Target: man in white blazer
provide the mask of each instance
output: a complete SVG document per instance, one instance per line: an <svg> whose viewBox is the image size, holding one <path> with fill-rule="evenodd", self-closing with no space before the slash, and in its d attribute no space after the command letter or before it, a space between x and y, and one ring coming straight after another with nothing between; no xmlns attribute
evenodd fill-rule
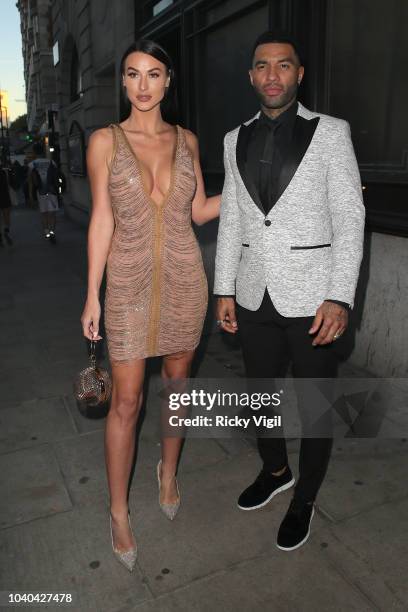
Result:
<svg viewBox="0 0 408 612"><path fill-rule="evenodd" d="M296 41L284 33L266 32L258 38L254 47L250 79L262 108L257 115L225 136L224 145L225 182L223 189L216 258L214 292L217 297L217 322L224 331L236 333L239 329L247 377L263 379L283 376L290 361L294 378L335 378L338 358L332 344L347 331L348 311L352 308L362 255L365 218L360 177L347 122L308 110L297 101L297 91L305 73ZM331 437L309 437L304 435L301 442L298 479L292 501L279 529L277 545L281 550L294 550L308 539L314 511L314 503L328 466L332 444ZM264 464L258 478L239 496L238 505L243 511L258 508L270 502L276 494L293 486L295 482L289 466L284 437L266 438L259 432L257 445ZM298 407L302 423L313 411L306 398L298 395Z"/></svg>

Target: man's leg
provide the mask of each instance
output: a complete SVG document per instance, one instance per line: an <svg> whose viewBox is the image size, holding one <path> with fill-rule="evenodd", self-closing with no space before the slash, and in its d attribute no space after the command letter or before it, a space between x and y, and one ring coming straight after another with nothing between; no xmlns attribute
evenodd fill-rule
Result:
<svg viewBox="0 0 408 612"><path fill-rule="evenodd" d="M246 375L248 379L266 379L283 377L288 364L289 349L285 332L274 320L269 297L265 291L265 296L259 311L249 311L237 304L237 317ZM277 472L283 469L287 464L286 444L284 438L270 438L260 435L257 440L259 452L266 470L272 472ZM271 392L271 388L265 389L260 389L259 384L248 382L252 392ZM266 432L260 431L261 435Z"/></svg>
<svg viewBox="0 0 408 612"><path fill-rule="evenodd" d="M13 242L10 235L10 225L11 211L11 207L7 207L9 208L3 208L2 211L3 220L4 228L4 236L6 241L10 246Z"/></svg>
<svg viewBox="0 0 408 612"><path fill-rule="evenodd" d="M52 194L48 194L48 225L50 236L50 240L54 245L56 242L55 232L56 222L56 212L58 209L58 200L57 195Z"/></svg>
<svg viewBox="0 0 408 612"><path fill-rule="evenodd" d="M277 545L281 550L290 551L296 549L307 541L314 512L314 502L327 470L332 447L331 428L331 415L330 404L311 382L296 381L296 379L327 379L323 386L325 396L330 398L330 390L337 371L337 358L333 345L312 346L312 338L308 332L312 324L313 316L288 320L287 333L297 393L299 415L302 423L302 436L299 460L299 476L294 495L287 512L280 526L277 539ZM318 417L318 427L315 425Z"/></svg>
<svg viewBox="0 0 408 612"><path fill-rule="evenodd" d="M295 491L296 498L305 502L314 501L326 473L330 457L332 445L331 428L331 412L329 408L319 419L319 425L315 425L316 437L313 437L313 424L327 406L323 396L319 394L316 386L312 384L301 384L298 394L298 411L302 422L303 436L301 442L299 461L299 478ZM338 359L335 350L334 344L312 347L312 338L308 333L314 317L295 318L288 327L287 332L293 366L293 374L295 378L310 379L327 379L326 393L330 395L330 389L337 372Z"/></svg>
<svg viewBox="0 0 408 612"><path fill-rule="evenodd" d="M56 223L56 212L49 212L48 215L48 224L49 230L55 233Z"/></svg>
<svg viewBox="0 0 408 612"><path fill-rule="evenodd" d="M41 212L42 227L43 227L44 234L46 238L49 238L48 216L48 212Z"/></svg>
<svg viewBox="0 0 408 612"><path fill-rule="evenodd" d="M288 346L285 331L280 326L267 292L259 310L255 312L243 308L237 304L237 317L245 367L250 393L273 392L273 379L283 376L288 364ZM293 485L294 481L288 465L288 460L285 441L284 437L266 437L270 430L259 429L257 433L258 448L263 464L263 469L253 484L243 491L238 501L238 505L241 509L248 510L259 508L269 502L275 494L288 488ZM268 379L267 388L260 388L262 383L252 379ZM258 410L257 415L262 413Z"/></svg>
<svg viewBox="0 0 408 612"><path fill-rule="evenodd" d="M50 236L49 232L48 219L47 195L45 195L38 194L38 203L44 235L48 240Z"/></svg>

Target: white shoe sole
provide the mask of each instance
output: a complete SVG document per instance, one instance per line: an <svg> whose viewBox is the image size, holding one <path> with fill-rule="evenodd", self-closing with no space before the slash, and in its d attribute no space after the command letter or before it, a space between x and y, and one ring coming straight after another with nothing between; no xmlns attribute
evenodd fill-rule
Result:
<svg viewBox="0 0 408 612"><path fill-rule="evenodd" d="M238 508L244 511L249 511L258 509L265 506L266 505L273 499L273 497L282 492L292 487L295 483L295 479L293 477L289 482L274 490L271 494L265 501L258 505L249 507L243 507L238 504L237 503Z"/></svg>
<svg viewBox="0 0 408 612"><path fill-rule="evenodd" d="M276 543L277 548L283 551L291 551L296 549L302 546L308 539L310 535L310 527L314 514L314 509L313 507L310 519L308 531L304 539L294 546L292 547L286 548L288 547L283 547Z"/></svg>

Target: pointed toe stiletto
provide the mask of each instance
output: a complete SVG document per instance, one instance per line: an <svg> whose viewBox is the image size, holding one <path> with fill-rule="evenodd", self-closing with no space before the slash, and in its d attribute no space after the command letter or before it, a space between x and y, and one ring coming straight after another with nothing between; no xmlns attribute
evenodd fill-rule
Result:
<svg viewBox="0 0 408 612"><path fill-rule="evenodd" d="M115 548L113 540L112 521L112 517L110 514L110 527L112 547L113 552L117 560L130 572L132 572L136 563L137 557L137 545L133 548L129 550L125 551L121 551ZM132 529L130 521L130 517L128 513L129 526L132 533L133 538L134 538Z"/></svg>
<svg viewBox="0 0 408 612"><path fill-rule="evenodd" d="M171 504L169 503L162 503L160 498L161 490L161 478L160 474L161 470L162 460L160 460L157 465L157 475L159 491L159 504L162 511L169 520L174 520L175 517L179 509L180 505L180 495L177 480L175 477L176 488L177 490L178 498L176 502Z"/></svg>

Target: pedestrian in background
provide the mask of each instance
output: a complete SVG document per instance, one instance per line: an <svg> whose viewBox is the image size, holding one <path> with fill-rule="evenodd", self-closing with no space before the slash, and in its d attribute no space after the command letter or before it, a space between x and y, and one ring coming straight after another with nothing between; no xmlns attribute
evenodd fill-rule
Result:
<svg viewBox="0 0 408 612"><path fill-rule="evenodd" d="M41 215L45 238L54 244L56 243L55 229L56 225L56 213L59 208L58 197L58 170L55 162L45 157L43 147L39 142L33 145L34 160L29 163L29 182L30 204L33 205L33 186L37 189L38 204Z"/></svg>
<svg viewBox="0 0 408 612"><path fill-rule="evenodd" d="M26 206L33 207L33 202L30 202L29 178L29 159L25 158L23 164L23 187L25 202ZM34 199L36 200L36 194L33 193L33 197L35 195Z"/></svg>
<svg viewBox="0 0 408 612"><path fill-rule="evenodd" d="M24 206L25 204L24 184L25 180L25 172L23 167L16 158L12 165L11 172L11 179L10 184L16 195L16 204L19 206Z"/></svg>
<svg viewBox="0 0 408 612"><path fill-rule="evenodd" d="M10 234L10 224L11 202L9 186L8 170L2 165L0 167L0 217L3 228L5 241L10 245L13 243ZM2 232L0 230L0 246L3 246Z"/></svg>

